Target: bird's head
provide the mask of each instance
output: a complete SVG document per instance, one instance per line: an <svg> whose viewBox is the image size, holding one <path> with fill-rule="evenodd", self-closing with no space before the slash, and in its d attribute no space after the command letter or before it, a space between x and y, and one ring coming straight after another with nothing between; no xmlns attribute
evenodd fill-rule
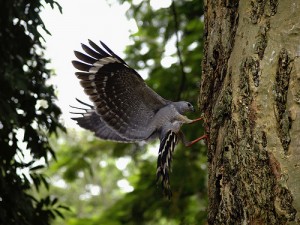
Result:
<svg viewBox="0 0 300 225"><path fill-rule="evenodd" d="M184 114L188 112L195 112L195 110L192 104L188 102L184 101L180 101L178 102L174 102L173 104L176 109L180 114Z"/></svg>

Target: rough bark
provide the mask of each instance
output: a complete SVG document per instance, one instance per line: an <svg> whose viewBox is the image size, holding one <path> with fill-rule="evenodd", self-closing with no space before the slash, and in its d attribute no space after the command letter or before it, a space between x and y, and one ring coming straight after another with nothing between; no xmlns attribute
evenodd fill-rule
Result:
<svg viewBox="0 0 300 225"><path fill-rule="evenodd" d="M199 103L201 109L204 114L206 130L209 135L208 150L209 178L209 213L208 224L300 224L300 146L300 57L300 1L294 0L263 0L239 1L207 0L205 10L205 56L203 62L203 75L201 83Z"/></svg>

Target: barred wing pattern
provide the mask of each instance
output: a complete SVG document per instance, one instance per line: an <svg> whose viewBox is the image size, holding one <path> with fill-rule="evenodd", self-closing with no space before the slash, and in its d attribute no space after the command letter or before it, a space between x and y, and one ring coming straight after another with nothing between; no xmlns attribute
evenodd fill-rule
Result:
<svg viewBox="0 0 300 225"><path fill-rule="evenodd" d="M178 137L176 133L171 130L170 131L169 130L163 139L162 139L159 150L157 164L157 173L156 171L157 176L157 180L160 180L162 185L162 189L163 189L165 194L170 198L172 194L170 187L170 180L169 175L171 171L171 167L172 157L174 150L175 147L178 142Z"/></svg>
<svg viewBox="0 0 300 225"><path fill-rule="evenodd" d="M81 80L80 83L85 92L93 103L95 108L95 112L99 115L101 121L123 140L139 141L147 139L155 130L151 127L149 127L149 123L159 109L168 104L168 101L164 99L146 85L144 81L136 71L131 68L119 57L108 48L105 44L101 42L104 50L90 40L89 42L91 48L83 44L82 45L85 54L75 51L75 55L81 61L72 61L73 65L81 72L76 72L76 76ZM89 127L88 129L95 131L97 129Z"/></svg>
<svg viewBox="0 0 300 225"><path fill-rule="evenodd" d="M70 112L73 114L79 115L82 117L77 117L71 118L74 120L83 128L87 129L95 133L95 136L105 140L109 140L117 142L123 142L127 143L134 142L121 136L108 126L106 124L101 118L94 110L94 107L77 99L76 100L83 105L89 107L87 108L82 108L71 106L73 108L77 110L81 110L81 112Z"/></svg>

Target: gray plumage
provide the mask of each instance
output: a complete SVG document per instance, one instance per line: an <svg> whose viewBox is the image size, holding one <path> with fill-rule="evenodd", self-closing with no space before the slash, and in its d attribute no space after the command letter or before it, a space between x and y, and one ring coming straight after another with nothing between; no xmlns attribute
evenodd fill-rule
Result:
<svg viewBox="0 0 300 225"><path fill-rule="evenodd" d="M189 111L194 111L193 105L185 101L173 102L165 99L149 88L139 74L129 66L103 43L101 41L102 48L91 41L88 41L91 47L81 44L85 54L75 51L75 55L81 61L72 61L74 67L80 71L75 73L80 80L81 85L91 101L93 105L87 104L77 100L88 108L82 108L72 107L83 111L77 113L82 117L73 118L83 128L93 131L97 137L105 140L109 140L119 142L136 142L158 138L162 141L159 152L157 174L158 178L162 180L163 188L169 190L169 171L173 151L178 139L182 139L183 135L180 131L180 127L185 123L190 123L194 121L189 119L184 114Z"/></svg>

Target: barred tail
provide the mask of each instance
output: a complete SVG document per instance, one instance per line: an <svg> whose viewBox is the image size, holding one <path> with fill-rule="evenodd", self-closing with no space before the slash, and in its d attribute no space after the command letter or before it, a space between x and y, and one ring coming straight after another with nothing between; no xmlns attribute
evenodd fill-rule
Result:
<svg viewBox="0 0 300 225"><path fill-rule="evenodd" d="M175 146L178 142L178 137L176 133L171 130L167 132L166 136L162 139L159 150L157 164L157 171L156 173L157 177L157 181L160 180L162 185L162 188L164 192L168 197L169 199L172 195L172 192L171 192L169 175L171 171L172 154L173 154Z"/></svg>

